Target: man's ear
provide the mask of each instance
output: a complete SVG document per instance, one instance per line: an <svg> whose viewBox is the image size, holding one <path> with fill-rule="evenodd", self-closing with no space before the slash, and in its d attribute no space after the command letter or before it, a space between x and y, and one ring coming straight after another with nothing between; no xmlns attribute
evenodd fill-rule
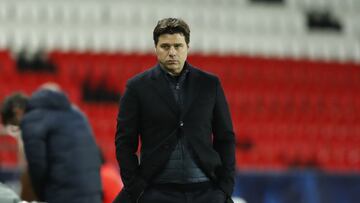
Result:
<svg viewBox="0 0 360 203"><path fill-rule="evenodd" d="M156 50L157 46L155 43L154 47L154 51L157 55L157 48Z"/></svg>

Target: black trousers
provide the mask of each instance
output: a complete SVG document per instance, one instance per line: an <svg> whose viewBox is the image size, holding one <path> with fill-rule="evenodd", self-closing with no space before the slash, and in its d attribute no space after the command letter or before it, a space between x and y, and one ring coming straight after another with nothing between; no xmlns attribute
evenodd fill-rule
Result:
<svg viewBox="0 0 360 203"><path fill-rule="evenodd" d="M225 193L216 186L215 185L211 185L208 187L195 188L191 187L188 188L184 187L178 188L180 187L174 187L171 185L166 184L164 185L154 185L147 188L139 199L137 203L225 203L226 199Z"/></svg>

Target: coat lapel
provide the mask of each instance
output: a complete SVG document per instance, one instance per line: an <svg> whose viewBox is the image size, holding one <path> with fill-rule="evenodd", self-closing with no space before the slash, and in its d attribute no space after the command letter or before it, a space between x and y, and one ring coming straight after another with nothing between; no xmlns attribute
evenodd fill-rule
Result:
<svg viewBox="0 0 360 203"><path fill-rule="evenodd" d="M190 108L194 100L196 100L197 97L199 92L200 87L198 74L195 68L193 68L190 64L186 63L187 66L188 64L189 72L187 80L189 80L186 82L184 96L184 108L181 114L181 118L183 118L186 114Z"/></svg>
<svg viewBox="0 0 360 203"><path fill-rule="evenodd" d="M155 89L157 94L161 97L174 113L178 114L179 110L178 106L176 103L173 93L172 93L168 83L164 77L162 73L159 65L158 65L152 69L151 78L151 84L154 88Z"/></svg>

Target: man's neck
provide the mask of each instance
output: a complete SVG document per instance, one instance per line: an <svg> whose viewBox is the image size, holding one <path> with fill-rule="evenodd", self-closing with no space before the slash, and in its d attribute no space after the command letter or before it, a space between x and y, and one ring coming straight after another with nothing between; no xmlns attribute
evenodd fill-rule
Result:
<svg viewBox="0 0 360 203"><path fill-rule="evenodd" d="M172 72L165 68L160 64L161 69L165 71L167 73L172 76L180 76L183 71L185 67L185 63L184 65L180 72L178 73Z"/></svg>

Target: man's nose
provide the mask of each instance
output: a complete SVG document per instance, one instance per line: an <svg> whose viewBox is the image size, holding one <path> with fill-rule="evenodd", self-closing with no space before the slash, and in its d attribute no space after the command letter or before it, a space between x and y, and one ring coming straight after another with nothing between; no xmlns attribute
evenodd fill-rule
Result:
<svg viewBox="0 0 360 203"><path fill-rule="evenodd" d="M169 51L169 55L174 56L176 55L176 51L174 47L172 46L171 46Z"/></svg>

